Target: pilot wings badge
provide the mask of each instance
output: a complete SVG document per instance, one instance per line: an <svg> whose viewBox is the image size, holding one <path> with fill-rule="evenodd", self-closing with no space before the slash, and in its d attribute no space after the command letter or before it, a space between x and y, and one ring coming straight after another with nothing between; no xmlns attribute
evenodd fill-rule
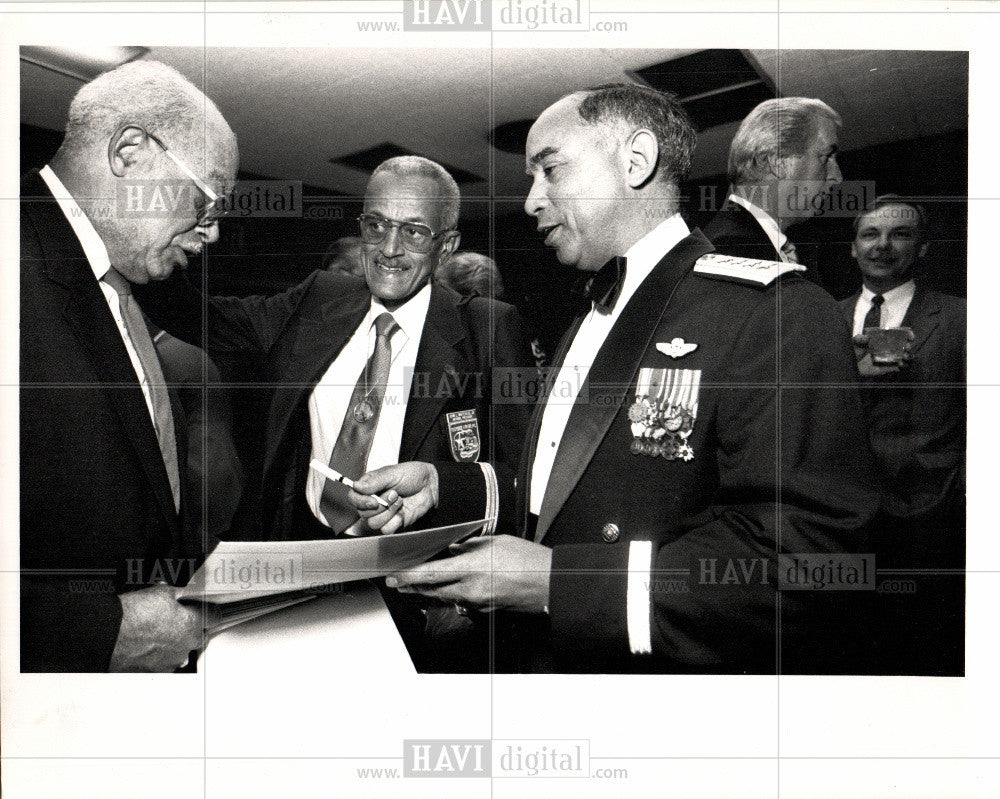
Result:
<svg viewBox="0 0 1000 799"><path fill-rule="evenodd" d="M660 352L674 359L682 357L691 353L697 348L698 344L685 342L683 338L679 337L675 337L669 342L657 342L656 349Z"/></svg>

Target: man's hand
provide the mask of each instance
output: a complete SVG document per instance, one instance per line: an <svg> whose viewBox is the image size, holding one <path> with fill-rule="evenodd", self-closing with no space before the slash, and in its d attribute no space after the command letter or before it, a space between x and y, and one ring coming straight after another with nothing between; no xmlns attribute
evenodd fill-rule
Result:
<svg viewBox="0 0 1000 799"><path fill-rule="evenodd" d="M199 609L183 605L176 600L177 588L163 584L119 595L123 610L122 622L109 667L111 672L172 672L186 663L189 653L203 645L204 620Z"/></svg>
<svg viewBox="0 0 1000 799"><path fill-rule="evenodd" d="M884 365L874 363L871 353L868 349L869 336L860 333L852 338L858 361L857 365L859 373L862 377L878 377L897 374L909 367L912 357L909 344L905 345L898 362Z"/></svg>
<svg viewBox="0 0 1000 799"><path fill-rule="evenodd" d="M858 373L863 377L880 377L898 374L905 369L909 369L911 357L909 341L903 345L903 350L897 363L877 364L872 359L872 355L868 348L869 337L862 332L852 338L854 345L854 352L858 360Z"/></svg>
<svg viewBox="0 0 1000 799"><path fill-rule="evenodd" d="M430 464L419 462L408 462L374 470L365 474L355 482L355 489L349 493L349 500L356 508L371 529L379 531L383 534L392 534L404 527L412 524L437 506L439 495L439 480L437 470ZM381 508L371 494L378 494L389 504L389 508Z"/></svg>
<svg viewBox="0 0 1000 799"><path fill-rule="evenodd" d="M511 535L475 538L452 547L453 557L433 561L390 575L385 583L390 587L395 587L404 593L416 593L482 610L510 610L534 613L542 613L548 604L552 549Z"/></svg>
<svg viewBox="0 0 1000 799"><path fill-rule="evenodd" d="M870 353L865 353L863 357L858 361L858 372L863 377L878 377L897 374L909 366L910 356L907 351L898 363L882 365L875 364Z"/></svg>

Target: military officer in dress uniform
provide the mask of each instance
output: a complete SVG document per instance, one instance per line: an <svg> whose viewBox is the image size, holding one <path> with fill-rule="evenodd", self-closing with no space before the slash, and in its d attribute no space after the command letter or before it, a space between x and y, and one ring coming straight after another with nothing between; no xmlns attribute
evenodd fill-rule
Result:
<svg viewBox="0 0 1000 799"><path fill-rule="evenodd" d="M831 654L848 648L832 629L824 626L825 641L817 642L821 592L781 591L788 558L826 560L864 550L863 528L878 509L850 342L832 298L800 276L798 264L719 256L699 230L689 231L678 212L679 184L690 164L696 134L677 99L647 87L617 84L569 94L545 110L529 131L525 166L534 183L524 206L560 262L590 274L589 306L567 333L554 360L548 399L537 404L516 482L488 485L481 508L467 502L468 514L483 512L499 495L514 492L519 534L476 538L456 549L452 557L398 573L387 581L396 587L495 613L497 670L577 672L751 672L844 669ZM352 495L371 523L391 533L461 488L426 464L410 463L368 473L357 490L405 498L400 511L378 509L371 497ZM826 592L824 604L853 592Z"/></svg>

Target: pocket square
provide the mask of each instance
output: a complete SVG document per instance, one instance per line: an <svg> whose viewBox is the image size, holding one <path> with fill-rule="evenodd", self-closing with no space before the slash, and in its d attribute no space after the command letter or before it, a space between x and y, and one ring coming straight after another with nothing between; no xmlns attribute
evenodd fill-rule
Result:
<svg viewBox="0 0 1000 799"><path fill-rule="evenodd" d="M674 359L684 356L694 351L699 346L695 343L685 342L683 338L677 337L668 342L657 342L656 349L662 353Z"/></svg>

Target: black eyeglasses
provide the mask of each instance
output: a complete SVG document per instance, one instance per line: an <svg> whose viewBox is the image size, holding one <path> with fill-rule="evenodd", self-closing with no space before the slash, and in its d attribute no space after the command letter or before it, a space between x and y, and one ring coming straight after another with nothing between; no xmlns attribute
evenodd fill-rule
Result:
<svg viewBox="0 0 1000 799"><path fill-rule="evenodd" d="M428 226L419 223L405 222L399 222L369 213L365 213L358 217L362 241L368 244L381 244L387 237L391 229L398 228L402 244L405 249L416 254L426 254L432 250L436 239L453 230L453 228L447 228L435 234Z"/></svg>
<svg viewBox="0 0 1000 799"><path fill-rule="evenodd" d="M224 205L224 198L220 197L206 182L202 180L176 155L157 137L147 131L147 136L162 149L165 154L172 160L208 199L207 203L199 209L196 223L197 227L210 227L218 222L220 218L226 215L226 209Z"/></svg>

